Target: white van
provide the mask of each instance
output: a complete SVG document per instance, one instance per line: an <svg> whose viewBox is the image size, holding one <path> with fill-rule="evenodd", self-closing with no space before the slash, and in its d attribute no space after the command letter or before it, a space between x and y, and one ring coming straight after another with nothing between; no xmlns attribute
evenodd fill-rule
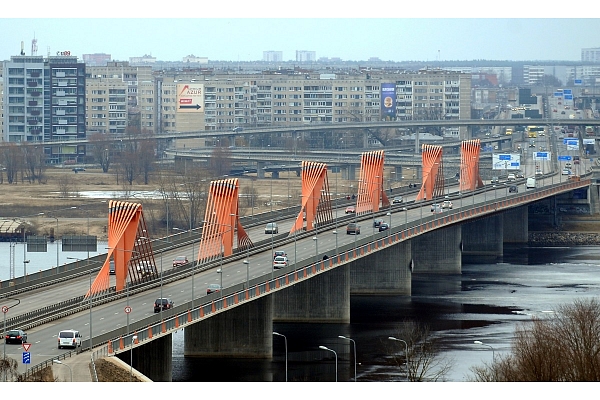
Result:
<svg viewBox="0 0 600 400"><path fill-rule="evenodd" d="M526 189L535 189L536 187L536 179L534 178L527 178L526 185Z"/></svg>
<svg viewBox="0 0 600 400"><path fill-rule="evenodd" d="M81 335L79 331L74 330L64 330L59 332L58 337L58 349L65 347L70 347L74 348L81 347Z"/></svg>

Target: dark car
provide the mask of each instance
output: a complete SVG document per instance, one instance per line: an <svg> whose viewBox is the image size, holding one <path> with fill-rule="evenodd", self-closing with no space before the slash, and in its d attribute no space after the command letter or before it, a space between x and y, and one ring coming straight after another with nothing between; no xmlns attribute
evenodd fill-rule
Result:
<svg viewBox="0 0 600 400"><path fill-rule="evenodd" d="M379 232L385 231L389 229L389 227L390 227L388 223L382 222L379 226Z"/></svg>
<svg viewBox="0 0 600 400"><path fill-rule="evenodd" d="M76 173L80 172L85 171L85 168L79 167L74 167L76 168L72 168L72 171Z"/></svg>
<svg viewBox="0 0 600 400"><path fill-rule="evenodd" d="M378 227L383 223L384 223L383 219L374 219L373 223L373 227L377 228Z"/></svg>
<svg viewBox="0 0 600 400"><path fill-rule="evenodd" d="M512 185L510 186L509 187L509 193L517 193L518 191L518 187L516 185Z"/></svg>
<svg viewBox="0 0 600 400"><path fill-rule="evenodd" d="M15 343L22 344L27 342L27 333L22 330L16 329L18 330L11 330L6 333L5 338L5 343L9 344L10 343Z"/></svg>
<svg viewBox="0 0 600 400"><path fill-rule="evenodd" d="M115 275L116 273L115 266L115 262L111 260L109 263L109 274L111 275Z"/></svg>
<svg viewBox="0 0 600 400"><path fill-rule="evenodd" d="M274 259L279 256L286 257L287 257L287 253L283 250L278 250L274 251Z"/></svg>
<svg viewBox="0 0 600 400"><path fill-rule="evenodd" d="M207 288L207 294L210 294L215 292L219 292L221 290L221 286L218 284L209 284L209 285Z"/></svg>
<svg viewBox="0 0 600 400"><path fill-rule="evenodd" d="M358 224L354 223L349 223L347 226L347 234L352 234L356 235L360 234L360 227Z"/></svg>
<svg viewBox="0 0 600 400"><path fill-rule="evenodd" d="M154 305L154 312L156 313L161 311L161 306L163 310L168 310L172 308L174 304L172 300L168 298L159 298L155 300Z"/></svg>

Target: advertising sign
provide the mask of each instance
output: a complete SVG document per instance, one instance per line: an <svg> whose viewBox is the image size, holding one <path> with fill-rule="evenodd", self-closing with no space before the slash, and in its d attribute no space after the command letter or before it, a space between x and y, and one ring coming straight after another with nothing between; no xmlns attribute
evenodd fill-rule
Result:
<svg viewBox="0 0 600 400"><path fill-rule="evenodd" d="M517 170L521 168L520 161L520 154L492 154L492 169L497 170Z"/></svg>
<svg viewBox="0 0 600 400"><path fill-rule="evenodd" d="M177 84L177 112L188 113L204 113L204 84L197 84Z"/></svg>
<svg viewBox="0 0 600 400"><path fill-rule="evenodd" d="M550 159L551 153L549 152L533 152L533 159L537 161L549 161Z"/></svg>
<svg viewBox="0 0 600 400"><path fill-rule="evenodd" d="M583 144L586 145L594 145L595 143L595 139L583 139Z"/></svg>
<svg viewBox="0 0 600 400"><path fill-rule="evenodd" d="M381 101L381 115L383 119L388 120L394 120L396 117L396 102L395 83L381 83L381 93L380 97Z"/></svg>

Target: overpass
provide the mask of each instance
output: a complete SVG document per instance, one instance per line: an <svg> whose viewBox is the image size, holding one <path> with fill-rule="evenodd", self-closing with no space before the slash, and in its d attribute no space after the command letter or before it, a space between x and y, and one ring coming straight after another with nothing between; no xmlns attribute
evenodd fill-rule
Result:
<svg viewBox="0 0 600 400"><path fill-rule="evenodd" d="M430 201L409 202L404 206L361 217L344 215L336 218L335 223L291 237L284 235L256 241L256 250L235 253L230 257L161 274L162 278L137 287L128 287L126 293L111 293L89 302L71 296L75 293L86 293L90 267L64 274L84 276L62 284L58 283L35 290L30 286L36 281L18 283L5 293L5 297L19 297L23 304L46 304L49 310L31 309L9 319L9 325L36 329L29 334L39 339L40 354L59 356L67 354L56 351L54 337L59 329L77 327L82 332L94 315L92 342L96 356L112 354L126 358L129 350L134 357L134 366L154 380L170 380L171 332L186 327L185 351L188 356L270 357L272 350L271 321L318 321L349 322L351 294L385 293L410 295L410 275L421 272L460 273L462 257L495 257L502 253L502 242L527 242L528 204L591 186L595 181L589 172L579 180L563 180L551 173L541 178L541 188L510 194L506 187L487 186L468 193L449 193L455 208L439 214L429 212ZM175 308L161 316L148 311L160 287L161 293L175 299ZM293 266L276 271L271 264L273 248L286 248L291 259L292 244L294 249ZM194 279L203 283L202 290L209 283L221 278L225 290L206 296L194 295ZM173 236L174 250L166 257L181 252L184 247L194 246L196 239L191 233ZM339 227L355 219L363 225L365 235L339 235ZM392 229L382 232L366 232L375 217L389 219ZM253 238L261 236L264 222L273 220L274 216L264 216L249 233ZM126 305L133 309L125 325L123 309ZM279 214L283 230L291 221ZM597 193L588 189L588 199L597 200ZM48 364L47 360L31 368L30 373ZM154 243L156 249L165 248L163 239ZM293 217L300 209L295 208L286 214ZM90 347L89 335L83 347Z"/></svg>

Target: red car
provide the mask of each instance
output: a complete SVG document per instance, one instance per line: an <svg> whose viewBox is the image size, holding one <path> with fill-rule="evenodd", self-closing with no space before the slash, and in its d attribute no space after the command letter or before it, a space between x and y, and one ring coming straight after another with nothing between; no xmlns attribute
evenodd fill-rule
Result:
<svg viewBox="0 0 600 400"><path fill-rule="evenodd" d="M173 261L172 265L173 267L177 267L185 265L189 262L186 256L177 256Z"/></svg>
<svg viewBox="0 0 600 400"><path fill-rule="evenodd" d="M346 206L345 213L347 214L352 213L356 213L356 211L355 206L348 206L347 208Z"/></svg>

